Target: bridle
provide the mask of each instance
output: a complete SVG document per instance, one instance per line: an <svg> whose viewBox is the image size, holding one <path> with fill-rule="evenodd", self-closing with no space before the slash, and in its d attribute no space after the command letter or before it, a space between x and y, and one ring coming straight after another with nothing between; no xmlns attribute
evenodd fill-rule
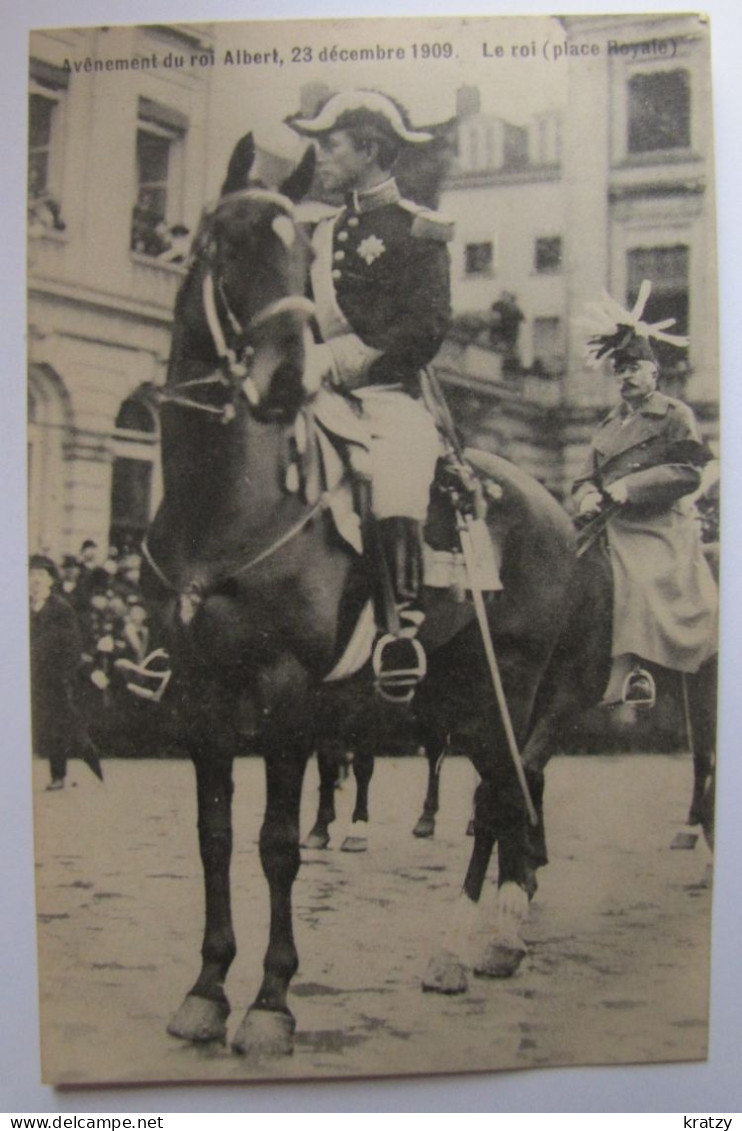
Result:
<svg viewBox="0 0 742 1131"><path fill-rule="evenodd" d="M301 295L287 295L266 304L255 313L246 326L242 325L230 305L223 280L214 268L213 255L208 254L210 226L220 210L232 202L244 200L277 206L280 212L274 220L285 218L291 226L291 239L297 234L294 204L288 197L264 188L253 187L223 195L205 214L205 229L200 242L207 256L207 266L202 275L201 294L204 314L221 367L207 376L184 381L166 388L159 388L153 393L158 404L170 404L210 415L224 425L235 419L237 398L242 392L251 408L259 408L261 399L260 392L251 375L251 366L256 350L250 341L252 335L272 320L288 313L298 314L306 321L316 312L312 301ZM222 406L207 404L188 395L189 391L212 386L226 388L231 394ZM226 326L219 314L219 305L223 308ZM237 344L229 345L228 337Z"/></svg>

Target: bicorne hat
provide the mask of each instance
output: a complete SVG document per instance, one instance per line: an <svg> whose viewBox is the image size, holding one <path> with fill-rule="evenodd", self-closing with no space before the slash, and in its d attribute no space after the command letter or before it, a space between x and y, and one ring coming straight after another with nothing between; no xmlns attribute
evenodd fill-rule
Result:
<svg viewBox="0 0 742 1131"><path fill-rule="evenodd" d="M318 110L312 119L298 116L287 119L287 124L299 134L312 137L328 133L335 130L355 128L372 125L380 127L401 141L413 145L423 145L433 140L433 134L412 127L402 109L388 96L376 91L364 90L355 90L332 95Z"/></svg>
<svg viewBox="0 0 742 1131"><path fill-rule="evenodd" d="M601 300L588 305L583 316L575 319L575 324L587 334L587 365L596 369L605 358L609 358L617 369L633 361L649 360L657 364L657 357L653 348L653 342L663 342L680 348L688 346L688 337L667 333L668 328L675 325L675 319L670 318L654 323L643 322L642 316L651 291L651 282L643 279L635 305L630 312L604 292Z"/></svg>

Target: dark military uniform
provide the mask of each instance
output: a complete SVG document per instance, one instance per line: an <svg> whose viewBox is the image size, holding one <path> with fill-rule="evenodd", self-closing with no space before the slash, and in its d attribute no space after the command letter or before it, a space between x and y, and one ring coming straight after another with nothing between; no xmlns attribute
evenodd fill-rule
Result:
<svg viewBox="0 0 742 1131"><path fill-rule="evenodd" d="M702 552L699 525L683 497L698 489L704 454L693 413L685 403L654 391L632 413L624 404L610 412L593 437L586 472L576 480L573 490L578 504L586 493L622 481L627 491L627 501L610 520L607 531L614 581L614 621L613 656L632 653L663 666L692 673L716 651L717 590Z"/></svg>
<svg viewBox="0 0 742 1131"><path fill-rule="evenodd" d="M359 341L354 352L345 353L342 341L335 341L333 351L338 361L338 383L349 389L368 384L400 384L408 394L419 396L418 371L434 357L443 342L450 316L449 257L446 244L452 234L452 228L435 213L402 199L393 177L369 192L351 194L345 207L335 216L320 223L314 236L317 258L312 270L312 281L323 340L327 343L352 333ZM346 327L331 309L336 304Z"/></svg>
<svg viewBox="0 0 742 1131"><path fill-rule="evenodd" d="M402 199L393 177L369 191L351 193L345 207L320 221L312 236L315 256L310 275L321 338L332 354L332 382L342 393L351 393L362 406L361 418L368 424L371 450L374 512L379 518L401 515L424 521L429 489L440 448L435 425L420 399L420 369L433 359L443 341L450 317L450 268L447 244L453 228L435 213Z"/></svg>

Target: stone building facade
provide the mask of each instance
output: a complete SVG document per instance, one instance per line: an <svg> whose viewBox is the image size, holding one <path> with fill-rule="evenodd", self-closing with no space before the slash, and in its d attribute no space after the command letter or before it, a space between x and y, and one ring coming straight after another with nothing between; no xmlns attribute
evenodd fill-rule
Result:
<svg viewBox="0 0 742 1131"><path fill-rule="evenodd" d="M466 85L457 94L457 155L440 194L439 208L456 222L452 253L452 293L457 322L436 363L467 439L503 454L541 479L560 497L565 495L598 420L616 394L609 381L586 371L572 320L601 289L630 303L643 277L653 280L651 319L673 315L692 340L686 356L676 357L668 372L668 389L690 401L712 446L718 437L718 359L715 278L715 228L707 29L693 16L565 18L566 40L597 45L597 53L565 60L567 101L520 126L482 112L477 89ZM195 24L34 32L31 41L29 187L29 542L57 556L76 552L84 538L136 545L161 495L157 420L140 391L164 380L175 294L181 279L183 230L194 230L207 193L212 67L178 65L178 59L208 59L217 44L213 27ZM461 315L486 317L503 290L514 296L521 313L515 367L483 330L460 333Z"/></svg>
<svg viewBox="0 0 742 1131"><path fill-rule="evenodd" d="M164 381L174 297L183 272L178 253L183 227L194 228L204 201L208 69L178 68L177 58L193 52L208 53L212 45L211 30L203 25L36 31L31 36L28 259L29 545L57 556L78 550L83 539L92 538L105 548L110 537L121 546L137 543L161 492L157 420L139 393L143 386Z"/></svg>
<svg viewBox="0 0 742 1131"><path fill-rule="evenodd" d="M676 317L676 331L691 336L687 352L667 348L662 358L665 390L691 402L712 449L718 442L718 354L713 165L708 28L696 15L640 17L564 17L565 42L581 44L582 52L567 59L566 105L517 129L480 111L477 90L460 91L458 157L441 195L440 208L457 222L452 254L454 306L465 329L446 344L439 360L451 402L470 440L496 450L532 472L562 497L582 463L589 435L617 394L609 378L585 369L583 336L572 320L603 290L631 306L644 277L653 282L647 320ZM508 373L480 327L502 291L515 296L523 317L518 343L518 370Z"/></svg>

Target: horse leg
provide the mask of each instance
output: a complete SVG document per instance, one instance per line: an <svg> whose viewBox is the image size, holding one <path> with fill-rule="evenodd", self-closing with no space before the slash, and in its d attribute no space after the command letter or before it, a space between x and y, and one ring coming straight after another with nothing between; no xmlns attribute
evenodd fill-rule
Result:
<svg viewBox="0 0 742 1131"><path fill-rule="evenodd" d="M532 825L527 813L522 787L510 754L505 758L504 727L499 719L492 737L484 737L472 752L472 759L482 779L475 796L474 845L464 888L465 894L478 903L495 843L498 849L498 876L497 919L492 936L483 954L474 963L474 974L487 977L511 977L517 970L528 951L521 932L528 913L529 901L536 889L535 869L546 861L542 806L543 790L543 767L529 766L523 746L517 755L524 769L526 786L536 813L536 824ZM511 721L515 735L523 735L533 707L527 688L534 686L534 671L527 663L511 661L509 686L515 689L510 698Z"/></svg>
<svg viewBox="0 0 742 1131"><path fill-rule="evenodd" d="M713 850L715 805L715 773L717 726L716 713L717 661L715 656L703 666L695 678L683 677L688 716L690 722L689 731L692 735L694 785L688 820L688 825L700 825L709 848Z"/></svg>
<svg viewBox="0 0 742 1131"><path fill-rule="evenodd" d="M369 786L373 773L376 753L374 739L359 739L354 744L354 751L352 767L356 785L356 798L351 820L353 826L361 822L361 828L345 836L340 851L354 853L368 851L369 795Z"/></svg>
<svg viewBox="0 0 742 1131"><path fill-rule="evenodd" d="M341 740L320 737L317 746L317 762L320 780L319 791L319 804L316 819L312 829L302 843L302 847L309 849L324 849L329 846L330 838L329 825L336 820L335 801L335 791L337 787L340 769L345 752L344 745Z"/></svg>
<svg viewBox="0 0 742 1131"><path fill-rule="evenodd" d="M498 867L497 919L493 936L473 968L478 976L497 978L509 977L516 972L527 952L527 947L522 937L522 929L527 919L529 904L537 888L536 869L547 862L543 818L543 775L527 769L526 778L530 796L536 811L537 822L534 826L524 813L519 787L511 781L502 785L496 798Z"/></svg>
<svg viewBox="0 0 742 1131"><path fill-rule="evenodd" d="M205 927L202 946L202 966L198 978L166 1028L171 1035L196 1042L223 1041L226 1036L226 1020L231 1010L223 988L227 973L236 952L236 947L231 915L229 872L232 848L231 804L233 791L232 768L232 749L227 746L214 749L201 742L193 751L197 785L199 843L205 884ZM212 720L222 719L226 730L229 713L221 701L218 708L207 713Z"/></svg>
<svg viewBox="0 0 742 1131"><path fill-rule="evenodd" d="M413 829L413 836L420 838L428 838L434 836L435 826L435 820L439 807L440 774L446 751L445 744L445 736L437 732L424 737L424 743L428 769L427 789L422 813Z"/></svg>
<svg viewBox="0 0 742 1131"><path fill-rule="evenodd" d="M295 1021L286 1001L289 984L298 967L298 957L293 934L292 909L292 888L300 866L299 825L302 784L307 763L315 744L315 723L314 704L304 669L289 656L262 674L260 693L267 724L261 742L266 774L266 808L259 839L261 864L269 887L270 909L269 940L263 963L263 979L257 995L238 1028L233 1043L236 1052L254 1057L284 1055L292 1052Z"/></svg>
<svg viewBox="0 0 742 1131"><path fill-rule="evenodd" d="M493 850L497 840L497 833L492 817L492 783L483 778L474 793L473 844L462 893L449 919L449 924L440 947L431 957L422 981L423 991L450 994L465 993L468 987L467 966L478 964L470 953L474 936L482 930L483 910L480 901ZM480 774L487 764L487 759L475 753L472 744L457 742L457 749L468 753Z"/></svg>

